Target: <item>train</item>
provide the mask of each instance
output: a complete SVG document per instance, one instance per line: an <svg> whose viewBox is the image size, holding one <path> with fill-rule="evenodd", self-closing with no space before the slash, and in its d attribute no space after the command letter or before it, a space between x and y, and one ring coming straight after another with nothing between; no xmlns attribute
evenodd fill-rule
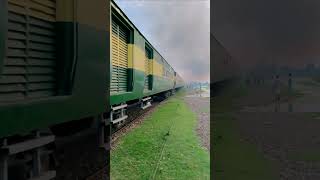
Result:
<svg viewBox="0 0 320 180"><path fill-rule="evenodd" d="M212 70L213 78L211 78L211 84L215 84L229 80L235 77L236 73L236 66L235 62L233 58L227 50L216 38L212 33L211 36L211 55L213 66Z"/></svg>
<svg viewBox="0 0 320 180"><path fill-rule="evenodd" d="M55 151L55 143L58 139L70 137L70 132L77 133L86 129L90 129L97 135L97 147L108 150L107 146L110 134L110 126L124 122L130 115L126 114L126 108L133 103L140 103L143 110L151 105L153 96L169 96L185 85L183 79L151 44L125 14L113 0L4 0L0 4L0 150L0 180L37 178L52 179L56 177L57 173L54 168L44 168L42 157L49 152ZM11 171L18 164L28 165L29 170Z"/></svg>

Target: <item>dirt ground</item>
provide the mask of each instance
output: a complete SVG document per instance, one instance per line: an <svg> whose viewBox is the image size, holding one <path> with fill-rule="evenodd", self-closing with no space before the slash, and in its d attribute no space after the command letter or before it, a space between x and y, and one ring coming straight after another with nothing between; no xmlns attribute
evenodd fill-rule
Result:
<svg viewBox="0 0 320 180"><path fill-rule="evenodd" d="M241 106L241 110L244 112L298 112L320 112L320 83L315 81L311 79L303 78L297 78L293 80L293 90L296 94L290 96L284 92L288 89L286 80L282 80L282 86L281 90L283 93L280 97L280 101L278 105L274 102L275 96L272 91L272 82L266 82L265 84L255 85L252 84L248 86L248 95L237 99L237 104Z"/></svg>
<svg viewBox="0 0 320 180"><path fill-rule="evenodd" d="M315 180L320 179L320 153L320 135L319 131L320 125L320 121L315 119L311 114L305 113L246 113L240 112L235 115L236 123L241 133L241 138L244 140L256 145L261 152L269 159L273 160L274 164L280 167L280 180L286 180L310 179Z"/></svg>
<svg viewBox="0 0 320 180"><path fill-rule="evenodd" d="M239 111L235 112L234 116L236 124L241 133L241 139L257 146L259 151L263 152L264 156L272 161L280 170L279 179L284 180L320 180L320 135L319 131L320 127L320 115L318 110L320 106L320 100L314 100L320 95L320 85L317 87L311 87L311 83L305 80L298 80L295 85L305 96L294 99L293 104L295 104L293 112L288 112L288 102L285 101L281 102L280 111L274 112L275 105L272 101L272 94L269 88L264 87L263 85L250 87L248 96L242 97L236 100Z"/></svg>
<svg viewBox="0 0 320 180"><path fill-rule="evenodd" d="M203 147L204 147L208 150L210 150L210 98L206 97L195 97L191 95L193 93L191 93L184 98L186 102L197 115L198 117L198 125L196 130L198 135L199 136Z"/></svg>

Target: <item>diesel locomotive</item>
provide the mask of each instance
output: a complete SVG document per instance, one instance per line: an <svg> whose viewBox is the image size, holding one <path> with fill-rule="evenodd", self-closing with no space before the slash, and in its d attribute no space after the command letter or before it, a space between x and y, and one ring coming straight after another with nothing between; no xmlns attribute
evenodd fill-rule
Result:
<svg viewBox="0 0 320 180"><path fill-rule="evenodd" d="M51 179L56 177L58 172L42 159L55 151L57 139L66 138L72 134L89 129L96 133L97 140L91 139L102 149L107 149L108 138L110 125L124 122L130 114L126 114L126 109L130 103L140 103L142 108L146 108L151 105L152 98L157 95L168 96L184 86L183 79L179 75L160 54L113 1L102 0L0 0L0 7L0 170L0 180L21 179ZM59 160L50 155L54 162Z"/></svg>

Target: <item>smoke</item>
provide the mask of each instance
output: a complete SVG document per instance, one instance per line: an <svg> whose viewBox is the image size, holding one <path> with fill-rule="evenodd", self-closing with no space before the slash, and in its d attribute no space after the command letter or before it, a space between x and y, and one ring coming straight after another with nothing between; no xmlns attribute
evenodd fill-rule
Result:
<svg viewBox="0 0 320 180"><path fill-rule="evenodd" d="M157 0L139 1L120 0L115 1L131 20L150 42L168 62L184 79L186 81L209 81L210 73L210 19L209 0L199 1L201 0L177 0L173 1Z"/></svg>
<svg viewBox="0 0 320 180"><path fill-rule="evenodd" d="M272 62L282 64L297 66L301 66L308 63L318 63L320 60L320 13L319 9L320 5L320 1L316 0L259 0L214 0L212 13L213 17L212 22L212 31L216 38L222 42L232 55L236 57L240 64L249 65Z"/></svg>

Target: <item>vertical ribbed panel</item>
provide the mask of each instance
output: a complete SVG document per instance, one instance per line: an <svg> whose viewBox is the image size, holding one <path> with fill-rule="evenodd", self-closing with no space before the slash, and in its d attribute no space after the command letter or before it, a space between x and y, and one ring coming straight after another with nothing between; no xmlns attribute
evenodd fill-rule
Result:
<svg viewBox="0 0 320 180"><path fill-rule="evenodd" d="M111 93L117 93L126 92L128 87L128 71L127 73L128 65L128 32L122 27L114 21L112 21L112 51L111 49L112 55L111 53L112 59L112 73L111 78L112 76L110 89Z"/></svg>
<svg viewBox="0 0 320 180"><path fill-rule="evenodd" d="M36 98L53 96L56 95L56 45L55 41L56 37L55 31L56 11L56 7L55 0L8 0L8 9L7 44L6 57L3 69L3 72L0 77L0 102L11 102Z"/></svg>
<svg viewBox="0 0 320 180"><path fill-rule="evenodd" d="M150 49L149 51L146 47L145 52L145 78L144 89L146 90L150 90L149 85L149 80L148 75L151 74L150 64L151 62L151 54Z"/></svg>

